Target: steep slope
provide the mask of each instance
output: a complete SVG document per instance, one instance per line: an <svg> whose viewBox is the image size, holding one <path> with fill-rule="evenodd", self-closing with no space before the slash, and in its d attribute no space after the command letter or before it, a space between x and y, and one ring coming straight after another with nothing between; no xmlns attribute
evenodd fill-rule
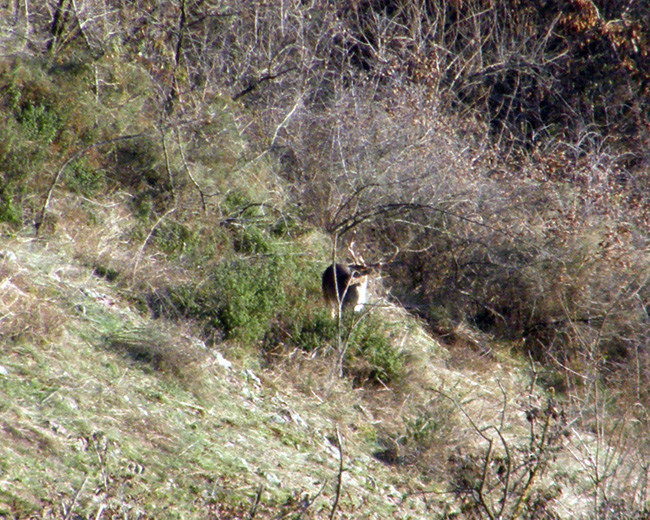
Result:
<svg viewBox="0 0 650 520"><path fill-rule="evenodd" d="M0 356L2 405L2 513L8 517L157 518L161 517L234 518L301 514L309 518L327 518L334 507L342 518L424 518L463 512L481 517L497 514L502 504L508 517L548 514L562 518L591 517L593 481L601 470L617 474L610 485L632 484L631 457L622 446L608 445L606 439L578 428L561 407L538 390L529 369L493 350L482 338L474 339L485 351L455 359L402 312L392 306L377 308L393 324L394 336L409 357L409 374L397 388L353 388L347 382L322 376L323 360L306 356L266 370L248 360L227 361L218 349L208 349L183 323L154 320L133 308L116 287L70 256L71 244L17 237L2 239L2 305L4 346Z"/></svg>
<svg viewBox="0 0 650 520"><path fill-rule="evenodd" d="M216 1L74 2L49 0L0 5L0 273L0 516L11 518L554 518L644 518L648 514L650 330L650 273L646 91L647 64L646 6L599 2L548 3L538 14L527 3ZM320 301L320 275L333 258L343 261L352 241L370 262L385 261L367 313L333 316ZM605 66L595 82L578 84L592 49ZM574 91L580 106L567 106L566 93Z"/></svg>
<svg viewBox="0 0 650 520"><path fill-rule="evenodd" d="M349 428L365 423L355 408L332 405L323 399L298 392L272 374L233 364L176 325L154 322L131 308L109 284L78 264L53 244L16 239L3 241L3 317L14 322L13 338L2 351L2 429L6 440L2 444L2 513L11 517L99 517L228 517L228 512L248 509L258 489L263 496L259 511L311 509L321 513L331 507L339 460L335 429L340 425L345 471L341 509L382 516L394 509L398 493L387 469L369 455L369 442Z"/></svg>

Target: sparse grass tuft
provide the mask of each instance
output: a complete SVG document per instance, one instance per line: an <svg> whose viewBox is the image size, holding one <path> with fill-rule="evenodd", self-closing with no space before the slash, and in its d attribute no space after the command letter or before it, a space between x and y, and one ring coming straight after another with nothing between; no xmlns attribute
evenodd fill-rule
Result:
<svg viewBox="0 0 650 520"><path fill-rule="evenodd" d="M12 252L3 252L0 261L0 278L2 282L0 289L0 315L2 319L0 323L0 338L8 344L25 342L46 343L52 341L61 333L64 315L61 309L41 297L31 278L16 264L16 260L12 259Z"/></svg>
<svg viewBox="0 0 650 520"><path fill-rule="evenodd" d="M158 372L172 376L185 383L191 383L201 377L199 367L206 360L207 352L204 345L187 337L173 337L162 332L159 323L157 327L150 326L124 330L110 334L104 339L106 348L122 353L135 363L143 367L148 367Z"/></svg>
<svg viewBox="0 0 650 520"><path fill-rule="evenodd" d="M456 433L458 428L463 422L456 407L440 395L435 395L428 403L419 403L407 411L401 418L402 424L394 423L392 432L387 426L382 426L378 435L377 444L379 448L373 455L379 460L392 466L405 467L415 467L427 481L434 482L445 477L445 470L457 442Z"/></svg>

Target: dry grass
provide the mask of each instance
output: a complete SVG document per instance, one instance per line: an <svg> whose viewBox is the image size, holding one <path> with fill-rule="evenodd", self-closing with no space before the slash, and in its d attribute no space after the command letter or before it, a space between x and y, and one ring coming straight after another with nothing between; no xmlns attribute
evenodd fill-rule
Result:
<svg viewBox="0 0 650 520"><path fill-rule="evenodd" d="M28 241L5 241L4 249L13 251L17 259L5 265L7 293L17 302L45 305L58 319L56 332L34 337L32 331L15 338L2 354L4 406L0 415L5 434L13 440L3 451L5 477L21 485L1 488L4 513L22 517L38 509L46 519L69 509L91 516L101 513L150 515L163 508L172 516L231 508L248 510L261 485L260 517L299 511L307 494L318 499L307 508L314 518L328 517L333 501L338 455L332 439L337 427L344 441L345 469L342 513L357 516L472 510L483 516L485 508L473 493L487 467L485 501L496 501L505 493L499 477L506 447L516 458L530 452L530 414L547 406L548 396L533 383L540 367L511 357L503 346L485 343L488 336L457 332L458 344L446 346L432 339L408 313L379 299L375 311L389 325L393 342L407 355L406 376L392 388L359 388L331 375L332 358L296 351L264 372L251 357L242 356L233 369L223 368L215 352L204 348L187 325L152 321L132 310L116 290L121 286L93 274L93 268L74 264L69 242L50 240L49 245ZM642 454L631 456L632 444L615 442L623 430L589 432L593 425L574 423L560 442L541 453L550 460L534 481L531 497L562 518L576 512L575 501L587 517L596 506L589 479L608 468L592 464L598 452L618 470L602 482L599 503L619 492L635 493L635 503L642 504L641 489L630 490L642 467ZM553 424L563 425L560 417L575 416L576 411L558 403ZM508 508L517 504L516 487L506 490ZM522 482L522 472L512 469L512 482ZM557 494L556 482L562 482L564 492ZM498 444L488 451L488 439Z"/></svg>
<svg viewBox="0 0 650 520"><path fill-rule="evenodd" d="M435 60L454 28L439 26L439 47L418 55L430 42L407 32L383 48L391 28L404 30L399 18L364 3L366 19L329 5L315 11L299 1L281 4L233 2L242 16L196 12L203 4L188 5L189 27L173 8L153 14L133 3L111 11L109 3L79 6L88 23L68 18L44 64L36 48L49 34L56 1L33 7L31 62L13 61L0 66L0 107L8 136L0 145L3 193L0 217L7 223L0 261L0 428L9 441L0 446L0 516L82 517L329 518L335 502L342 517L609 518L647 513L647 283L646 212L641 180L625 180L620 152L585 136L585 145L551 139L521 148L509 119L517 110L499 115L500 137L479 112L450 114L447 110L487 101L443 97L460 84L464 93L496 85L463 83L492 70L469 45L449 63ZM367 357L346 358L348 379L335 377L336 342L312 322L308 347L296 330L318 314L318 275L332 254L326 229L341 246L355 237L373 260L402 251L387 269L386 287L426 321L419 321L386 297L372 309L375 346L394 356L395 377L384 385ZM470 32L450 41L453 48L497 10L490 8L451 25ZM49 187L52 195L38 241L26 237ZM2 23L14 35L0 43L4 48L19 40L23 19L11 12ZM157 23L140 25L138 43L114 36L155 15ZM151 294L168 298L170 313L151 306ZM173 51L177 30L185 33L183 53ZM439 83L458 66L458 85ZM343 495L335 496L341 451ZM89 49L113 49L87 60ZM350 41L360 19L369 24ZM432 29L438 19L420 11ZM171 97L170 82L181 90Z"/></svg>
<svg viewBox="0 0 650 520"><path fill-rule="evenodd" d="M34 281L30 276L29 270L20 265L20 261L14 252L10 249L5 249L2 253L0 268L0 337L7 342L46 342L55 341L62 331L63 314L56 304L41 296L38 286L34 286Z"/></svg>
<svg viewBox="0 0 650 520"><path fill-rule="evenodd" d="M23 518L38 510L43 518L52 518L72 509L81 514L151 515L163 507L171 517L218 507L247 507L261 484L264 490L260 516L276 511L299 511L301 495L321 496L311 508L327 515L333 499L331 483L336 476L337 454L329 439L337 424L345 441L346 473L345 489L364 500L344 498L340 507L345 511L387 511L382 497L391 487L370 491L367 470L371 466L376 479L391 474L366 452L373 426L358 427L367 416L350 405L352 400L362 403L363 395L337 380L338 389L318 398L293 390L279 371L259 379L248 369L226 369L180 326L150 323L129 309L106 281L92 275L91 269L62 262L61 251L56 255L32 242L12 244L18 259L29 269L32 295L38 302L48 295L50 304L59 311L60 334L40 337L37 345L26 334L9 343L2 355L4 406L1 415L4 433L13 441L3 448L5 480L21 484L1 487L3 513ZM54 265L58 276L51 277Z"/></svg>
<svg viewBox="0 0 650 520"><path fill-rule="evenodd" d="M202 369L208 362L209 354L204 343L185 334L179 335L182 331L179 326L167 331L164 323L159 323L154 326L149 326L120 330L105 337L106 348L119 352L138 365L148 365L155 371L172 377L190 388L197 390L201 387Z"/></svg>

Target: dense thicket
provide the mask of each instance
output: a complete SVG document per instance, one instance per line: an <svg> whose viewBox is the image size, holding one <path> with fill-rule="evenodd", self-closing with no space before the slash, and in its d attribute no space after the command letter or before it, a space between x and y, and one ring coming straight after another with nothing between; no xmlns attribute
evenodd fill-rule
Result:
<svg viewBox="0 0 650 520"><path fill-rule="evenodd" d="M157 158L164 156L166 131L175 127L188 136L187 151L203 158L211 138L202 107L227 101L244 107L237 125L254 146L234 161L221 151L214 156L225 170L241 168L237 162L271 158L283 177L300 220L327 230L343 245L354 237L372 257L397 256L389 271L393 295L445 332L464 322L521 346L537 358L581 373L594 369L611 377L634 371L634 393L644 394L650 356L647 347L648 314L647 255L650 81L650 11L645 2L569 1L504 2L491 0L448 2L429 0L328 2L323 0L274 2L198 0L80 3L62 1L7 6L5 47L15 60L33 57L45 61L55 78L81 72L95 82L95 95L131 96L137 84L142 90L141 110L157 114L162 143L148 134L116 145L109 161L94 155L90 166L75 162L78 181L98 183L92 172L105 167L110 181L140 191L133 207L157 219L177 200L173 179ZM61 131L68 96L48 97L35 78L11 76L11 66L5 65L3 101L14 119L7 122L58 149L71 151L143 132L141 128L120 128L118 121L76 134ZM29 142L2 145L2 216L15 224L38 218L38 203L24 191L27 180L45 193L49 180L36 178L21 157L32 154L29 165L48 163ZM107 69L113 55L137 62L148 75L145 81L134 71Z"/></svg>
<svg viewBox="0 0 650 520"><path fill-rule="evenodd" d="M562 139L578 145L583 139L608 137L617 142L620 152L634 151L642 154L648 135L649 62L647 21L650 16L649 6L641 2L556 1L502 2L476 0L468 2L353 2L349 9L354 12L355 32L361 44L352 50L364 65L389 77L398 72L409 81L428 84L444 95L455 108L477 111L485 116L497 141L507 146L518 145L530 148L545 144L548 139ZM392 30L379 33L376 19L384 19ZM382 48L392 60L377 61L376 48Z"/></svg>

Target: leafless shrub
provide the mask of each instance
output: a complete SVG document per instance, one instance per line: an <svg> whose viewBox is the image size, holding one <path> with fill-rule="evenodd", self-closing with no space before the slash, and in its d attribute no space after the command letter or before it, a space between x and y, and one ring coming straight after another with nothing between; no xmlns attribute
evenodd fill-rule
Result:
<svg viewBox="0 0 650 520"><path fill-rule="evenodd" d="M598 374L595 370L582 376L587 378L586 384L571 388L571 406L576 411L569 427L570 434L564 442L564 447L590 484L585 498L590 507L589 516L595 518L643 518L647 513L648 483L648 453L646 447L638 442L639 438L648 438L646 408L640 403L621 406L629 397L629 391L620 392L603 386L598 379ZM618 411L612 411L612 406L618 406Z"/></svg>
<svg viewBox="0 0 650 520"><path fill-rule="evenodd" d="M649 114L642 107L646 93L636 87L647 80L647 32L642 22L648 15L647 6L625 2L544 2L512 3L476 0L468 2L366 2L349 4L347 20L358 45L351 50L368 68L383 79L402 78L425 85L456 108L482 112L490 122L492 136L507 150L513 145L527 148L557 137L576 143L583 129L588 128L617 139L620 130L635 137L634 149L638 158L644 156L643 144L648 137L646 126Z"/></svg>
<svg viewBox="0 0 650 520"><path fill-rule="evenodd" d="M451 460L455 477L452 484L455 492L463 504L462 508L473 518L537 518L548 513L549 506L562 491L558 488L554 489L540 483L544 474L562 448L562 440L566 433L566 418L563 412L551 398L541 407L532 406L524 411L529 427L527 443L514 442L505 431L503 421L506 414L505 403L501 413L501 423L484 427L475 423L472 417L451 397L447 397L458 405L471 429L481 439L485 446L480 455L466 455L456 454Z"/></svg>

